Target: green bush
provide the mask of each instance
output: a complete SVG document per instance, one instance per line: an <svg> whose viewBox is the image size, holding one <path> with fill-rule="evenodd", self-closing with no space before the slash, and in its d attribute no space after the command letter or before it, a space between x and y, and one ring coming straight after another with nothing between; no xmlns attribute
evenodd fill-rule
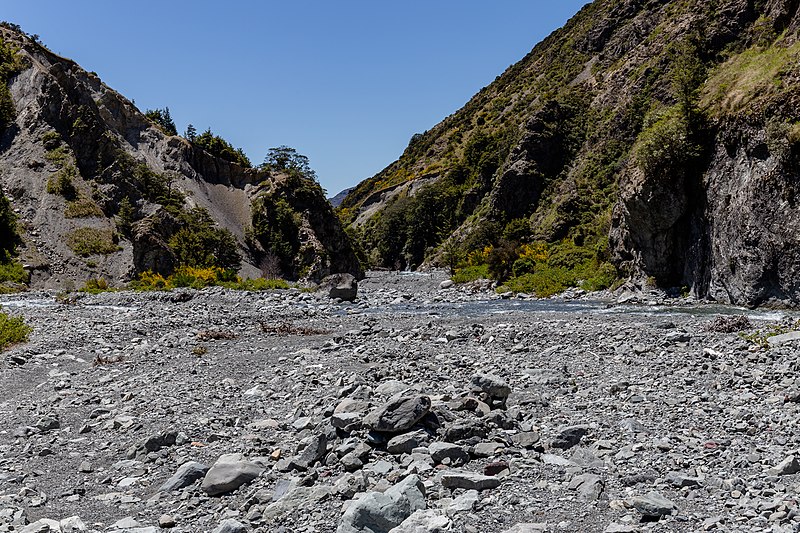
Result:
<svg viewBox="0 0 800 533"><path fill-rule="evenodd" d="M15 254L17 246L20 242L20 240L17 229L17 218L7 197L3 193L0 189L0 263L10 261Z"/></svg>
<svg viewBox="0 0 800 533"><path fill-rule="evenodd" d="M56 145L56 147L47 151L45 154L45 159L50 162L57 167L60 168L64 167L71 159L70 152L69 154L68 148L62 145Z"/></svg>
<svg viewBox="0 0 800 533"><path fill-rule="evenodd" d="M108 229L100 229L86 227L75 230L67 236L67 245L79 256L86 257L93 255L106 255L114 253L122 249L117 244L116 236L112 230Z"/></svg>
<svg viewBox="0 0 800 533"><path fill-rule="evenodd" d="M31 327L26 325L22 317L12 317L4 313L0 312L0 351L17 344L27 341L29 335L32 331Z"/></svg>
<svg viewBox="0 0 800 533"><path fill-rule="evenodd" d="M57 132L52 130L43 134L40 140L43 144L44 147L48 152L56 149L61 146L62 140L61 135Z"/></svg>
<svg viewBox="0 0 800 533"><path fill-rule="evenodd" d="M253 202L252 215L252 228L249 233L248 238L253 248L261 248L265 254L274 254L279 259L281 270L285 273L291 273L294 269L294 260L300 250L300 228L302 221L300 216L285 199L265 195L258 198Z"/></svg>
<svg viewBox="0 0 800 533"><path fill-rule="evenodd" d="M175 255L179 265L188 267L201 268L218 267L225 270L238 270L241 264L241 256L238 249L238 244L232 233L226 229L218 228L208 212L202 208L195 208L187 212L182 213L179 217L184 227L174 234L168 244Z"/></svg>
<svg viewBox="0 0 800 533"><path fill-rule="evenodd" d="M17 261L6 262L0 263L0 283L8 282L27 285L30 281L30 274L24 269L22 264Z"/></svg>
<svg viewBox="0 0 800 533"><path fill-rule="evenodd" d="M100 277L101 278L91 278L87 280L83 288L80 289L80 293L81 292L92 294L97 294L105 292L114 291L115 289L111 288L108 283L104 278Z"/></svg>
<svg viewBox="0 0 800 533"><path fill-rule="evenodd" d="M562 292L568 288L575 285L576 281L573 274L565 268L555 267L544 267L536 271L536 272L509 279L505 284L512 292L533 294L541 298L549 297Z"/></svg>
<svg viewBox="0 0 800 533"><path fill-rule="evenodd" d="M59 195L72 202L78 198L78 191L72 180L77 177L77 171L74 166L70 165L65 167L50 177L47 183L46 190L49 194Z"/></svg>
<svg viewBox="0 0 800 533"><path fill-rule="evenodd" d="M635 161L646 174L654 176L669 176L677 171L682 171L688 163L700 155L700 146L691 141L691 133L688 121L678 105L670 108L659 110L650 114L645 121L645 128L638 137L634 150Z"/></svg>

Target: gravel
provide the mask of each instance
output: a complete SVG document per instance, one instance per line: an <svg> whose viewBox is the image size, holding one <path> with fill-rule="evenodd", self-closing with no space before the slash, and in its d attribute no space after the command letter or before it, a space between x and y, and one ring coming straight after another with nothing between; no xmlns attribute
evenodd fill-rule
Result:
<svg viewBox="0 0 800 533"><path fill-rule="evenodd" d="M369 274L353 304L295 290L266 293L236 292L214 288L166 293L104 293L59 305L51 292L1 296L3 311L23 315L34 328L30 342L0 354L0 531L159 531L368 532L355 517L407 531L495 532L500 531L717 531L788 532L800 529L798 506L798 343L752 342L746 338L773 325L794 325L792 313L753 312L664 300L656 293L641 294L619 306L610 295L571 294L544 302L518 297L502 299L482 284L467 287L444 285L445 275ZM748 320L722 320L744 314Z"/></svg>

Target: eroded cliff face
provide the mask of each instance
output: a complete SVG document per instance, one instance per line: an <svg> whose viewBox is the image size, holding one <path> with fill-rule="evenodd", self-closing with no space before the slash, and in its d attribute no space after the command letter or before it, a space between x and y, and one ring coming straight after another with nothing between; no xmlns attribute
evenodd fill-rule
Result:
<svg viewBox="0 0 800 533"><path fill-rule="evenodd" d="M455 245L470 249L498 243L525 228L524 241L541 241L613 264L620 277L672 287L688 288L697 296L735 304L800 303L797 274L800 245L796 236L800 215L794 207L796 197L800 76L800 2L793 0L750 1L746 0L686 1L596 0L475 97L465 107L410 143L402 157L379 175L360 184L343 203L343 212L369 243L380 244L386 218L402 205L393 196L376 205L382 190L396 189L400 183L434 179L440 207L452 206L453 218L434 220L441 226L438 240L426 242L425 261L434 263ZM410 192L403 201L417 210L423 189L406 187ZM371 199L368 212L362 205L365 199ZM409 232L408 241L420 238ZM419 264L418 256L406 262Z"/></svg>
<svg viewBox="0 0 800 533"><path fill-rule="evenodd" d="M167 242L183 226L173 214L198 207L206 209L217 227L233 233L243 258L241 273L246 276L259 276L258 261L244 239L252 219L251 205L254 192L282 176L246 168L211 155L181 137L166 135L130 102L72 61L58 56L13 28L0 28L1 38L16 47L25 67L8 82L17 116L0 138L0 183L17 211L25 243L20 258L32 268L34 286L59 287L99 277L121 284L144 270L167 272L175 266L175 257ZM344 232L329 207L325 212L304 214L317 222L308 227L304 238L329 252L334 261L321 267L311 266L304 272L309 279L318 279L335 269L356 274L362 272L348 239L337 237ZM85 236L90 229L108 241L103 253L83 253L75 244L75 236ZM133 229L127 234L118 230L122 202L129 201L133 208ZM312 188L326 206L322 190L315 183ZM330 234L337 235L332 243L325 241ZM58 183L72 185L65 191ZM295 206L301 214L306 206Z"/></svg>

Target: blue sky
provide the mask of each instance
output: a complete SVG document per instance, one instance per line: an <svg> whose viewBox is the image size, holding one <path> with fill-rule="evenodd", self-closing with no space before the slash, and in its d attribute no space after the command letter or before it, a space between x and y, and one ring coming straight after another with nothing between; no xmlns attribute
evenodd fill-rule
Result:
<svg viewBox="0 0 800 533"><path fill-rule="evenodd" d="M584 5L586 0L500 0L493 2L470 0L406 0L398 3L375 0L212 1L208 0L138 0L134 2L78 0L5 0L0 18L19 24L26 32L39 35L46 46L96 72L107 84L135 102L141 110L168 106L181 133L190 122L200 131L209 128L246 152L255 165L262 162L268 148L285 144L308 156L322 184L331 195L377 173L400 156L412 134L427 130L464 105L470 97L530 51L534 45L564 23Z"/></svg>

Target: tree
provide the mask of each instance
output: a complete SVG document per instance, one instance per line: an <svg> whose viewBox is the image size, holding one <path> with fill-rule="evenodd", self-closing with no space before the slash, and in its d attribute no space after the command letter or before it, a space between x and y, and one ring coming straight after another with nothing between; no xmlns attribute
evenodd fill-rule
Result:
<svg viewBox="0 0 800 533"><path fill-rule="evenodd" d="M0 263L10 260L16 253L16 248L20 241L17 229L16 216L9 201L5 195L0 190Z"/></svg>
<svg viewBox="0 0 800 533"><path fill-rule="evenodd" d="M129 198L126 196L120 203L117 218L117 226L121 234L130 238L132 233L133 224L135 221L136 212Z"/></svg>
<svg viewBox="0 0 800 533"><path fill-rule="evenodd" d="M184 136L185 138L191 142L194 142L197 136L197 131L194 125L193 124L189 124L186 129Z"/></svg>
<svg viewBox="0 0 800 533"><path fill-rule="evenodd" d="M147 110L144 115L159 127L167 135L177 135L177 131L176 126L172 118L168 107L162 109Z"/></svg>
<svg viewBox="0 0 800 533"><path fill-rule="evenodd" d="M287 146L283 145L275 148L270 148L265 158L263 166L271 170L291 173L293 172L298 173L305 177L316 180L317 178L315 171L311 169L308 157L297 152L297 150Z"/></svg>
<svg viewBox="0 0 800 533"><path fill-rule="evenodd" d="M191 140L194 145L220 158L239 165L245 168L249 168L252 166L250 161L241 148L236 148L224 139L216 135L209 128L205 131Z"/></svg>

